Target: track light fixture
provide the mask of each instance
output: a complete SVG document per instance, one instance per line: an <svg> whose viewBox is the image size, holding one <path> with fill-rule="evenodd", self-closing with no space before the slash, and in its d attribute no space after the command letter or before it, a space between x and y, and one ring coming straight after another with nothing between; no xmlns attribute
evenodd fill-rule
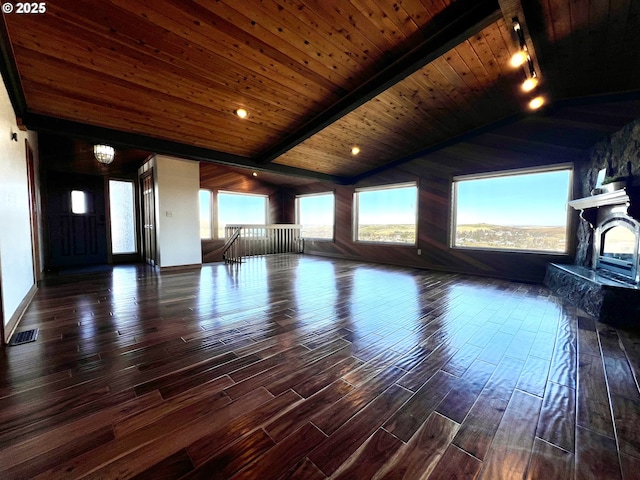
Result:
<svg viewBox="0 0 640 480"><path fill-rule="evenodd" d="M529 52L521 25L517 17L513 17L513 28L518 38L519 46L520 50L511 58L511 64L515 67L525 65L526 67L528 76L527 80L532 79L536 79L535 84L537 84L537 75L535 69L534 64ZM528 89L530 90L535 87L535 85ZM522 89L525 89L524 84Z"/></svg>
<svg viewBox="0 0 640 480"><path fill-rule="evenodd" d="M536 89L539 83L539 78L535 68L530 49L528 48L522 26L517 17L513 17L512 22L512 26L517 38L519 46L519 51L513 55L510 62L512 66L517 67L523 66L526 78L521 85L521 89L525 92L530 92ZM529 103L530 108L535 109L540 108L545 101L540 101L542 97L537 97Z"/></svg>

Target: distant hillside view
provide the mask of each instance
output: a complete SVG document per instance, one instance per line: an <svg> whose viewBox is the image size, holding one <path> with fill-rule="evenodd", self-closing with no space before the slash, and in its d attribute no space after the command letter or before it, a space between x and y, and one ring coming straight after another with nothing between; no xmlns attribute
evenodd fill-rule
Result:
<svg viewBox="0 0 640 480"><path fill-rule="evenodd" d="M333 239L333 225L303 225L301 231L301 235L303 238L316 239Z"/></svg>
<svg viewBox="0 0 640 480"><path fill-rule="evenodd" d="M479 223L481 224L470 224L458 225L456 230L455 245L459 247L558 252L564 252L566 247L565 227L559 226L507 226ZM415 224L396 224L382 225L370 224L359 226L358 235L358 241L389 243L415 243ZM312 239L333 239L333 228L329 225L305 225L302 230L302 237Z"/></svg>
<svg viewBox="0 0 640 480"><path fill-rule="evenodd" d="M415 244L415 224L391 224L385 225L369 224L367 225L359 225L358 234L358 241L394 243L404 243Z"/></svg>
<svg viewBox="0 0 640 480"><path fill-rule="evenodd" d="M358 233L358 241L393 243L415 243L415 224L392 224L386 225L370 224L368 225L360 225ZM301 233L303 238L312 239L333 239L333 227L329 225L304 225Z"/></svg>
<svg viewBox="0 0 640 480"><path fill-rule="evenodd" d="M457 225L455 241L455 245L461 247L490 248L513 250L546 251L551 252L564 252L566 248L566 236L565 227L561 226L505 226L482 223L478 224L469 224Z"/></svg>

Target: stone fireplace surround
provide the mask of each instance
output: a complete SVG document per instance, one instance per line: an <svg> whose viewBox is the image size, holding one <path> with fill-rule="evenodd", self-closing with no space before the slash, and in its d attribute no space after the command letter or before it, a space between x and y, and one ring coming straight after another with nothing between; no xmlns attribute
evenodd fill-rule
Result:
<svg viewBox="0 0 640 480"><path fill-rule="evenodd" d="M578 227L575 264L570 265L549 264L544 283L557 294L601 321L620 326L640 326L640 285L636 282L621 282L600 274L593 267L597 265L599 238L598 217L610 217L612 209L625 212L640 221L640 118L593 146L585 163L576 166L575 173L581 181L581 189L574 197L582 197L571 202L576 209L581 210L581 220ZM590 193L595 186L598 172L605 167L609 176L631 176L630 187L622 191L591 196Z"/></svg>
<svg viewBox="0 0 640 480"><path fill-rule="evenodd" d="M580 211L580 217L594 231L591 264L587 266L549 264L544 283L561 296L603 322L619 325L628 324L632 318L640 318L640 282L638 282L638 246L640 239L638 216L639 212L632 208L631 197L636 197L630 192L638 190L631 188L578 199L569 202L570 206ZM602 246L601 237L613 226L624 226L634 237L633 257L624 261L618 261L602 256L600 250Z"/></svg>

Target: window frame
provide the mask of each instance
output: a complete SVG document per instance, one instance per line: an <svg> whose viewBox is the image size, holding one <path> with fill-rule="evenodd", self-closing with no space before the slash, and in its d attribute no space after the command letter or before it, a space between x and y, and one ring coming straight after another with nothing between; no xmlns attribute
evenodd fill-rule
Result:
<svg viewBox="0 0 640 480"><path fill-rule="evenodd" d="M559 164L525 168L504 170L475 174L461 175L453 176L451 182L451 204L449 232L449 247L456 250L490 252L497 253L508 253L531 254L561 256L567 256L571 254L570 237L571 239L571 209L567 207L565 221L565 251L559 251L516 249L489 247L482 247L460 246L455 244L456 236L458 208L457 202L458 194L458 185L461 181L480 180L494 178L502 178L511 176L515 176L563 171L568 171L569 175L568 182L567 197L566 202L568 203L572 198L574 186L574 171L575 167L573 163L562 163Z"/></svg>
<svg viewBox="0 0 640 480"><path fill-rule="evenodd" d="M307 194L302 194L296 195L295 200L295 220L297 224L301 226L301 238L304 238L306 240L316 241L335 242L336 212L335 213L336 206L335 191L326 191L324 192L313 193ZM300 217L300 199L303 198L316 197L323 196L331 195L333 202L333 222L331 228L331 238L323 237L302 237L302 225Z"/></svg>
<svg viewBox="0 0 640 480"><path fill-rule="evenodd" d="M419 217L419 194L420 190L418 181L406 182L365 187L359 187L354 190L353 197L353 209L352 238L353 242L362 244L373 245L403 246L415 248L417 246ZM399 189L402 188L415 188L416 201L414 224L414 231L413 242L390 242L380 241L360 240L358 237L360 210L360 200L359 193L377 191Z"/></svg>
<svg viewBox="0 0 640 480"><path fill-rule="evenodd" d="M138 215L137 196L137 191L138 185L136 180L128 178L109 177L107 180L108 188L109 220L109 239L111 255L121 257L136 255L138 255L140 251L140 233L138 230L138 223L137 219ZM134 246L134 251L113 253L112 222L111 193L111 182L131 183L132 189L133 222Z"/></svg>

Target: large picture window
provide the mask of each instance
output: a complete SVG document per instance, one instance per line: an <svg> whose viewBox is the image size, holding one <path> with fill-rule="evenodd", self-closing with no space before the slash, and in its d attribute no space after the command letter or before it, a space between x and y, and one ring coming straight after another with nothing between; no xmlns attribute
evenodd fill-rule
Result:
<svg viewBox="0 0 640 480"><path fill-rule="evenodd" d="M355 241L406 244L416 244L417 205L417 188L415 183L381 187L357 189L354 197L355 227Z"/></svg>
<svg viewBox="0 0 640 480"><path fill-rule="evenodd" d="M453 182L454 214L452 233L453 246L458 247L480 249L567 253L567 203L570 198L572 170L570 166L565 165L560 167L533 170L504 172L488 175L455 177Z"/></svg>
<svg viewBox="0 0 640 480"><path fill-rule="evenodd" d="M296 198L296 222L302 226L301 231L301 237L311 239L333 239L334 233L334 193L321 193L323 194L301 195Z"/></svg>
<svg viewBox="0 0 640 480"><path fill-rule="evenodd" d="M248 194L243 194L227 192L219 192L217 196L218 226L218 238L224 238L225 225L234 225L239 224L250 225L265 225L267 222L268 197L266 195Z"/></svg>

